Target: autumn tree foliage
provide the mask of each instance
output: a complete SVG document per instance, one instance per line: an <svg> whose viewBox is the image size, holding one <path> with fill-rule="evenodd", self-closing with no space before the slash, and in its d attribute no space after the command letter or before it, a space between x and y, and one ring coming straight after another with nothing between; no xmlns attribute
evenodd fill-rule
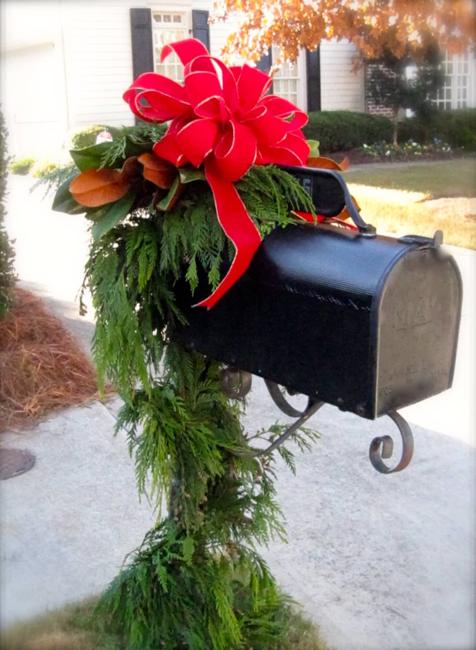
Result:
<svg viewBox="0 0 476 650"><path fill-rule="evenodd" d="M238 52L247 59L258 60L272 44L278 46L284 59L295 60L301 46L313 51L322 41L334 38L351 40L358 49L364 59L380 59L385 52L399 58L409 55L416 60L435 41L443 48L453 52L459 52L473 42L476 32L474 3L470 0L218 0L215 4L215 20L225 19L236 12L240 25L239 30L230 36L226 45L226 54Z"/></svg>

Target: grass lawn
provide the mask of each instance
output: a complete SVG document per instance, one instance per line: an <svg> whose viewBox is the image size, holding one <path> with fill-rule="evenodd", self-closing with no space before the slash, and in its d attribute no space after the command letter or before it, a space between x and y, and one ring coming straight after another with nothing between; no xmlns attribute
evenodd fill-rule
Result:
<svg viewBox="0 0 476 650"><path fill-rule="evenodd" d="M420 192L429 195L429 198L454 197L476 197L476 158L461 158L452 160L403 164L399 166L389 165L383 162L380 167L373 167L369 168L365 165L345 173L345 177L348 182L393 189Z"/></svg>
<svg viewBox="0 0 476 650"><path fill-rule="evenodd" d="M93 613L97 599L89 599L80 603L70 605L37 618L29 622L18 624L2 633L0 637L0 647L4 650L127 650L125 643L117 636L101 629L100 622L94 619ZM269 650L328 650L327 645L321 639L315 626L298 613L293 613L291 620L291 627L287 638Z"/></svg>
<svg viewBox="0 0 476 650"><path fill-rule="evenodd" d="M395 165L383 163L379 166L363 166L344 174L344 178L349 184L350 190L360 206L363 219L377 227L377 232L397 234L415 234L432 237L436 230L443 230L445 243L468 248L476 249L476 158L467 158L444 161L401 164Z"/></svg>

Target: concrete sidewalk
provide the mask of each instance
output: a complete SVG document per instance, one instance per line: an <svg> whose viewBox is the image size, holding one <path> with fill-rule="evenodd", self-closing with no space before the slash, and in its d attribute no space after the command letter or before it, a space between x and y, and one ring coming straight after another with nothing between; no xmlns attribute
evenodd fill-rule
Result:
<svg viewBox="0 0 476 650"><path fill-rule="evenodd" d="M390 477L377 474L368 461L368 445L375 435L396 433L387 417L373 423L326 406L309 423L323 435L309 455L299 455L296 478L283 465L278 465L278 496L288 521L289 545L276 543L263 552L280 581L321 627L324 638L337 650L444 650L467 650L474 647L475 455L472 443L474 416L474 292L475 252L456 250L466 290L455 386L451 391L404 411L415 425L415 458L404 472ZM66 410L27 433L2 435L2 443L34 451L38 462L29 473L2 483L2 572L1 613L3 625L101 590L116 573L125 554L138 544L155 517L146 503L139 504L124 436L112 437L116 402L106 407L97 402L87 407ZM82 218L51 213L39 196L26 196L27 179L15 179L10 188L9 230L17 239L17 266L22 281L45 297L88 348L93 325L91 320L75 316L74 297L81 282L81 270L88 243ZM263 382L255 380L245 422L251 431L283 418L267 397Z"/></svg>

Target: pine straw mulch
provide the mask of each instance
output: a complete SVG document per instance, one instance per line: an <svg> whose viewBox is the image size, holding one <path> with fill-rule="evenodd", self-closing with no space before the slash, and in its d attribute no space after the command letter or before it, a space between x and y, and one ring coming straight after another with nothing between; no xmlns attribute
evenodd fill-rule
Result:
<svg viewBox="0 0 476 650"><path fill-rule="evenodd" d="M48 312L39 298L33 294L21 289L16 289L14 304L4 319L0 321L0 432L7 429L26 426L52 410L81 404L97 396L97 386L95 372L91 362L59 320Z"/></svg>

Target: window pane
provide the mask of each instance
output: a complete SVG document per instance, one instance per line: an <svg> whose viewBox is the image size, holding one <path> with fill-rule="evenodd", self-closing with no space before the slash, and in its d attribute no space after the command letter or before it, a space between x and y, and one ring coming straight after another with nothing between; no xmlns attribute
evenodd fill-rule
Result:
<svg viewBox="0 0 476 650"><path fill-rule="evenodd" d="M160 53L163 46L167 44L187 38L187 31L185 27L185 14L174 14L162 12L153 12L153 31L154 53L154 70L159 73L178 81L183 81L183 67L175 53L171 53L163 63L160 62Z"/></svg>
<svg viewBox="0 0 476 650"><path fill-rule="evenodd" d="M273 77L273 90L274 94L278 95L290 101L295 104L297 103L298 80L298 68L297 64L288 62L282 62ZM279 60L279 49L273 46L272 51L273 62Z"/></svg>

